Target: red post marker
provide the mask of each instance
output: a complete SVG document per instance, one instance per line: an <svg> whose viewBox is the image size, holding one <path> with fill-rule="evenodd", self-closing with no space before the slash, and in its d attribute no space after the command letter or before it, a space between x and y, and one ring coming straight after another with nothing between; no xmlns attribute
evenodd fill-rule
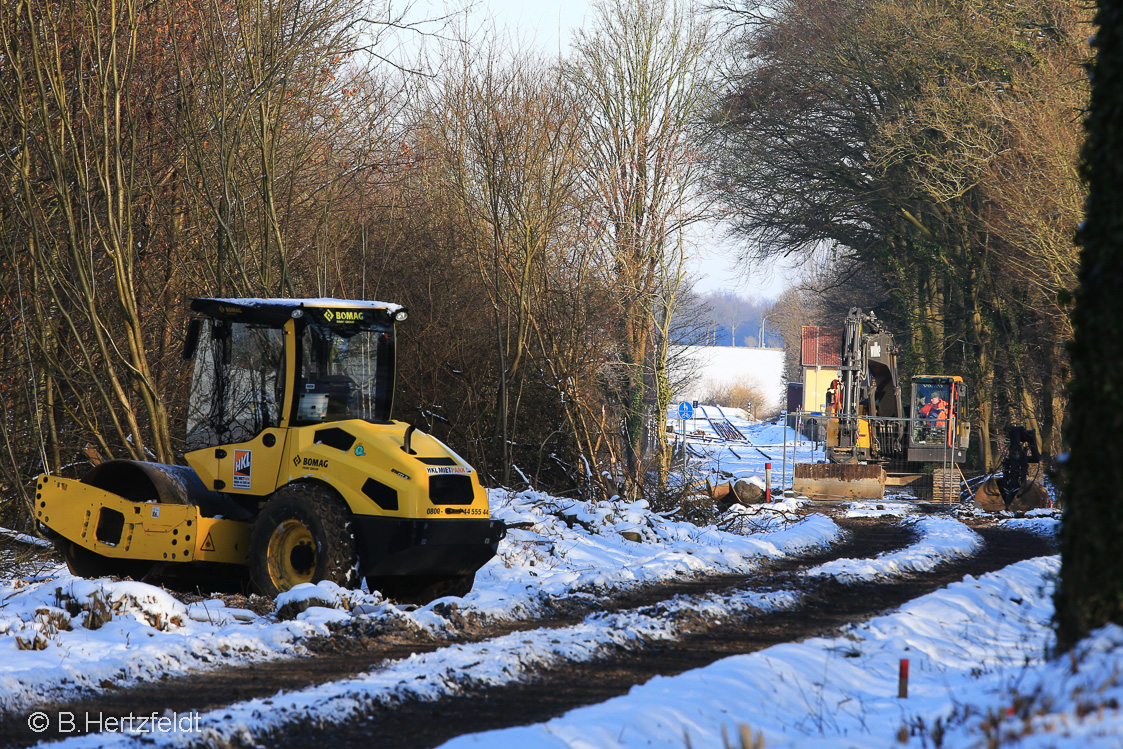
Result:
<svg viewBox="0 0 1123 749"><path fill-rule="evenodd" d="M772 464L769 462L765 462L765 485L766 483L765 494L766 502L771 504L771 472Z"/></svg>
<svg viewBox="0 0 1123 749"><path fill-rule="evenodd" d="M907 658L901 658L899 665L899 684L898 697L902 699L909 697L908 696L909 662Z"/></svg>

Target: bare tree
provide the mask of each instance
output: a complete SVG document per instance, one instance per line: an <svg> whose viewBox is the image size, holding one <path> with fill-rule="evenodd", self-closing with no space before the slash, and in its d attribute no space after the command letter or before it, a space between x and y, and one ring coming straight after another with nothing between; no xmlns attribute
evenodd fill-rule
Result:
<svg viewBox="0 0 1123 749"><path fill-rule="evenodd" d="M577 127L572 92L556 67L520 54L507 61L492 41L478 54L466 44L445 73L442 86L426 117L440 142L452 189L473 239L479 273L486 287L493 321L499 377L495 407L495 441L499 449L499 474L502 484L509 485L512 465L512 426L517 420L522 380L548 279L562 257L580 171L576 163L582 135Z"/></svg>
<svg viewBox="0 0 1123 749"><path fill-rule="evenodd" d="M613 389L622 414L622 429L629 487L635 489L641 481L647 409L652 405L659 424L657 446L662 453L666 440L661 426L669 395L665 383L667 347L656 347L656 319L666 321L674 309L680 276L679 231L700 216L702 167L696 143L699 119L712 97L710 54L716 41L704 14L687 4L668 0L603 0L592 5L592 28L578 33L573 56L565 69L579 92L587 130L588 190L598 200L607 228L604 265L613 293L614 311L620 322L615 332L616 360ZM657 383L653 400L647 383Z"/></svg>
<svg viewBox="0 0 1123 749"><path fill-rule="evenodd" d="M358 235L359 194L400 145L391 140L396 92L368 66L378 33L359 34L360 28L378 31L396 23L386 12L367 25L361 12L379 10L353 0L329 0L150 3L94 1L65 5L23 0L0 7L0 126L17 146L0 153L1 291L18 305L7 308L5 362L21 406L0 416L25 427L37 446L37 471L69 462L76 449L92 441L103 455L174 461L170 424L178 415L167 396L182 387L176 346L185 296L213 293L285 293L335 284L343 297L354 290L341 287L350 233ZM25 470L30 461L15 455L26 447L9 442L11 463Z"/></svg>
<svg viewBox="0 0 1123 749"><path fill-rule="evenodd" d="M152 377L137 280L144 249L137 234L143 192L135 162L142 105L137 96L138 39L143 23L143 10L137 2L91 2L73 5L69 14L59 14L49 3L21 0L0 10L0 38L4 59L0 104L19 144L2 155L12 188L9 218L20 222L20 235L5 245L11 267L22 266L30 284L25 331L43 377L37 383L52 444L56 444L60 414L85 425L110 454L110 441L135 458L172 461L167 416ZM104 410L75 404L93 394Z"/></svg>
<svg viewBox="0 0 1123 749"><path fill-rule="evenodd" d="M203 1L185 3L191 33L173 35L181 115L174 124L183 147L182 179L194 220L210 227L200 282L222 294L290 294L295 291L292 258L314 244L313 237L299 234L307 226L321 224L324 208L340 201L340 185L351 185L380 159L380 144L393 120L394 96L379 80L370 50L385 29L400 20L390 16L377 23L366 20L364 13L378 14L361 0L241 0L226 6ZM311 222L294 220L301 211Z"/></svg>
<svg viewBox="0 0 1123 749"><path fill-rule="evenodd" d="M884 291L878 313L897 331L908 370L963 374L971 384L980 468L993 465L992 438L1008 419L1034 424L1040 417L1043 434L1055 437L1063 396L1065 314L1061 311L1071 297L1073 257L1064 240L1074 230L1081 202L1075 171L1075 116L1084 97L1079 72L1087 7L1069 0L916 4L897 0L781 0L766 7L745 1L734 15L742 44L721 117L729 137L720 146L727 193L752 256L783 254L807 255L826 245L836 248L842 273Z"/></svg>

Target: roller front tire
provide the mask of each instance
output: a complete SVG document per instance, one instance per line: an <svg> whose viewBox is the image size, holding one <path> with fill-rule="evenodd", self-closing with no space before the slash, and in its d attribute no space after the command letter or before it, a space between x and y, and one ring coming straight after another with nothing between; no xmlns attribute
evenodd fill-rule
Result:
<svg viewBox="0 0 1123 749"><path fill-rule="evenodd" d="M328 488L312 484L293 484L277 490L256 519L251 536L248 559L250 578L255 589L263 595L275 596L301 583L314 583L327 580L344 587L353 587L358 583L356 547L349 509L340 497Z"/></svg>

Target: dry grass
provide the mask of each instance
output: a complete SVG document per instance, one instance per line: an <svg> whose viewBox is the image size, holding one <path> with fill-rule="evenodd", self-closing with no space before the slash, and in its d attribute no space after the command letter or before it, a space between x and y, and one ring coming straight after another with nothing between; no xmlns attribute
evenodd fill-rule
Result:
<svg viewBox="0 0 1123 749"><path fill-rule="evenodd" d="M777 414L773 398L766 397L766 392L755 379L744 377L738 380L720 383L706 382L706 388L699 399L702 404L745 409L756 419L767 419Z"/></svg>

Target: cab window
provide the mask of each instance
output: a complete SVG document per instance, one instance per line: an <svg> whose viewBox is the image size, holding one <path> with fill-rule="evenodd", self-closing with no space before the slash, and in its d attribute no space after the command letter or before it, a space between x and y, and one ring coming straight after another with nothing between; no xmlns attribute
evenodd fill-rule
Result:
<svg viewBox="0 0 1123 749"><path fill-rule="evenodd" d="M387 337L383 331L365 329L353 330L341 330L310 322L302 335L294 423L305 424L351 419L378 420L377 397L379 393L378 360L381 340Z"/></svg>
<svg viewBox="0 0 1123 749"><path fill-rule="evenodd" d="M946 444L950 419L951 392L949 384L923 384L916 387L916 402L913 403L912 440L913 444Z"/></svg>
<svg viewBox="0 0 1123 749"><path fill-rule="evenodd" d="M266 429L279 426L283 401L284 383L284 337L280 329L234 322L210 321L200 329L188 405L186 450L249 441Z"/></svg>

